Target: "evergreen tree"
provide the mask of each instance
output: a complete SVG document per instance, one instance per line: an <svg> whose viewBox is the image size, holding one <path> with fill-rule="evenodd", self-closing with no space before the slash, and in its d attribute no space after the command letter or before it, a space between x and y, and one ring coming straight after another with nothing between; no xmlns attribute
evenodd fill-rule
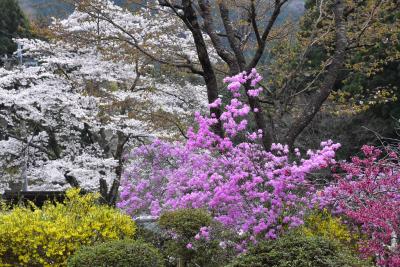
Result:
<svg viewBox="0 0 400 267"><path fill-rule="evenodd" d="M12 39L19 37L25 37L29 36L29 25L28 21L16 0L0 0L0 55L13 53L16 49L16 45Z"/></svg>

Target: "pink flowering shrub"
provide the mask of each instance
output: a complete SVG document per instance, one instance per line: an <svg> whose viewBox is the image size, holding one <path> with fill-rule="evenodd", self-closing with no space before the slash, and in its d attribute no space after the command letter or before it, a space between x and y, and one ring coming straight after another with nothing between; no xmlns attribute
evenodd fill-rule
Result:
<svg viewBox="0 0 400 267"><path fill-rule="evenodd" d="M348 217L349 221L356 225L361 226L361 230L368 239L360 242L360 249L364 256L369 257L376 257L377 264L381 266L395 267L400 266L400 248L398 243L400 235L400 171L399 152L393 148L389 148L384 150L370 146L363 146L362 150L364 157L353 157L351 162L341 164L342 169L346 172L344 176L337 176L337 182L318 194L319 201L322 206L332 205L336 212L340 213Z"/></svg>
<svg viewBox="0 0 400 267"><path fill-rule="evenodd" d="M165 211L186 208L200 208L207 209L215 219L228 228L242 235L246 240L255 242L258 238L274 239L283 229L295 227L303 223L302 219L303 211L308 205L309 196L313 194L313 187L305 177L311 172L328 166L334 162L335 151L341 146L330 141L321 143L322 149L315 151L309 151L304 159L297 150L297 160L290 159L288 146L274 143L270 151L266 151L259 142L263 134L261 130L249 131L248 126L249 106L241 100L241 86L248 81L252 87L250 95L256 98L262 89L257 87L257 83L261 80L261 76L254 70L247 75L243 73L225 79L229 91L233 94L233 98L224 108L221 117L226 136L221 138L210 129L217 121L216 116L206 117L196 113L197 127L188 129L188 140L184 142L169 143L158 140L150 144L140 147L131 153L130 158L131 162L124 172L120 200L118 206L134 216L144 214L159 215ZM246 137L246 141L234 143L233 138L239 134ZM220 98L209 106L215 107L223 104Z"/></svg>

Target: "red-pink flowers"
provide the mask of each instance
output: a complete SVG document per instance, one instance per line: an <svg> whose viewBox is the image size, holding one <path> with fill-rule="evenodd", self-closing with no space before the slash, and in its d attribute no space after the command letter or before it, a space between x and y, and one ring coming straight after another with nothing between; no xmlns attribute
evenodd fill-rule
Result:
<svg viewBox="0 0 400 267"><path fill-rule="evenodd" d="M372 146L363 146L362 150L364 157L353 157L351 162L341 164L342 169L346 172L344 176L338 176L336 183L326 188L320 195L319 200L322 205L332 205L336 211L347 216L350 222L361 227L361 231L366 235L367 239L361 242L361 252L366 256L376 257L377 263L381 266L395 267L400 266L400 249L399 245L400 229L400 176L399 153L395 148L378 149Z"/></svg>

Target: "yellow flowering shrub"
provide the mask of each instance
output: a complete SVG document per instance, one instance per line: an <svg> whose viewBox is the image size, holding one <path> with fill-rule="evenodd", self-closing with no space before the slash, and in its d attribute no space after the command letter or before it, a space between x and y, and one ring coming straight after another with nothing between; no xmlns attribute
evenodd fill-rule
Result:
<svg viewBox="0 0 400 267"><path fill-rule="evenodd" d="M98 194L79 195L79 189L72 189L66 192L66 200L62 203L46 203L42 208L18 206L11 210L3 209L0 213L0 266L66 266L67 258L83 245L91 245L95 243L133 237L136 230L135 224L130 217L113 208L97 204Z"/></svg>
<svg viewBox="0 0 400 267"><path fill-rule="evenodd" d="M356 234L350 232L346 225L342 221L341 217L334 217L326 210L319 212L315 212L306 217L304 224L300 229L303 234L308 237L322 237L340 242L340 243L353 246L358 238Z"/></svg>

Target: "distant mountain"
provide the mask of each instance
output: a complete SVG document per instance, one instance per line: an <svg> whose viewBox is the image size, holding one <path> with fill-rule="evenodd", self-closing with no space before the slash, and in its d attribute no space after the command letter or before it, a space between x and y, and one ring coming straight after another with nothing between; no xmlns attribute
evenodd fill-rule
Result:
<svg viewBox="0 0 400 267"><path fill-rule="evenodd" d="M73 6L66 1L60 0L18 0L21 7L28 16L32 18L44 18L49 19L52 17L63 18L67 16L73 12ZM115 3L119 5L123 4L124 0L116 0Z"/></svg>
<svg viewBox="0 0 400 267"><path fill-rule="evenodd" d="M284 9L280 17L281 17L283 21L285 18L289 17L293 20L296 21L304 14L305 8L305 0L289 0L289 2L287 8Z"/></svg>
<svg viewBox="0 0 400 267"><path fill-rule="evenodd" d="M69 4L62 0L19 0L21 6L24 11L29 17L34 18L41 18L50 19L50 17L57 17L62 18L68 16L73 10L73 6ZM291 0L289 3L287 8L284 13L284 17L289 16L294 19L298 19L302 15L304 11L304 0ZM120 5L124 3L124 0L115 0L114 2Z"/></svg>
<svg viewBox="0 0 400 267"><path fill-rule="evenodd" d="M19 0L20 5L26 14L31 18L45 18L50 19L50 17L58 17L62 18L68 16L73 10L73 6L64 2L60 0Z"/></svg>

